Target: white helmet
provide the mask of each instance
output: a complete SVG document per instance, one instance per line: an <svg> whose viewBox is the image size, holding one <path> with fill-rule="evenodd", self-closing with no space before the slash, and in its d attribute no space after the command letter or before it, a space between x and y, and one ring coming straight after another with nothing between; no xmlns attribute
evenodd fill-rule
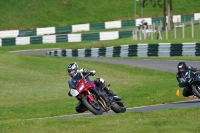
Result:
<svg viewBox="0 0 200 133"><path fill-rule="evenodd" d="M71 63L70 63L67 68L68 72L68 74L72 77L76 76L78 71L78 64L75 62Z"/></svg>

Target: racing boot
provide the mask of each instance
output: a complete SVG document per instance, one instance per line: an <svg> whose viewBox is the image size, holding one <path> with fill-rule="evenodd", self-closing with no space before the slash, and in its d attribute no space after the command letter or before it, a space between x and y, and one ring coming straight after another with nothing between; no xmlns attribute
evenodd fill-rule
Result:
<svg viewBox="0 0 200 133"><path fill-rule="evenodd" d="M82 104L83 103L79 101L76 106L75 109L77 113L82 113L88 110L85 106L86 105Z"/></svg>
<svg viewBox="0 0 200 133"><path fill-rule="evenodd" d="M115 96L116 94L112 91L109 89L110 84L108 85L106 85L105 80L101 78L97 78L95 81L95 83L108 93L110 96Z"/></svg>
<svg viewBox="0 0 200 133"><path fill-rule="evenodd" d="M112 96L110 98L111 101L121 101L122 100L118 95L117 97L116 93L111 90L110 90L108 86L111 86L109 85L105 87L104 86L104 91L105 89L108 94L108 95Z"/></svg>
<svg viewBox="0 0 200 133"><path fill-rule="evenodd" d="M111 96L116 96L116 94L111 90L109 88L110 85L108 85L108 86L104 84L104 85L103 89Z"/></svg>

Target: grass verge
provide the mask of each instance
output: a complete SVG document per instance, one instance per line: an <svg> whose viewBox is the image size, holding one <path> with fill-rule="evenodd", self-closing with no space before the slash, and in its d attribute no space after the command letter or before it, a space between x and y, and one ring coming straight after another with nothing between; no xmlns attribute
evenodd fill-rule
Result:
<svg viewBox="0 0 200 133"><path fill-rule="evenodd" d="M82 1L78 0L44 0L22 1L14 0L10 1L6 0L0 0L0 3L5 3L0 5L1 14L3 14L0 19L1 24L0 26L0 30L17 29L22 29L42 27L61 26L71 25L75 24L96 23L109 21L116 20L133 20L135 15L137 18L148 17L158 17L163 16L163 9L158 7L152 7L149 1L142 10L140 2L141 1L136 1L136 9L134 9L135 5L133 0L120 1L112 0L95 1L93 0ZM173 14L175 15L196 13L200 12L199 7L200 1L193 0L187 1L189 0L174 0L173 3ZM141 14L141 10L144 12ZM134 15L135 10L136 14Z"/></svg>
<svg viewBox="0 0 200 133"><path fill-rule="evenodd" d="M0 89L0 114L1 112L0 120L22 119L29 118L35 118L39 117L52 116L75 113L74 107L77 102L75 98L68 97L67 93L69 89L67 83L69 76L67 75L66 68L67 64L76 61L80 67L97 70L97 75L94 77L90 77L93 79L97 77L101 77L111 84L111 88L124 99L127 107L133 107L145 105L149 105L163 103L167 103L175 101L184 100L185 98L176 96L175 92L177 88L177 82L175 79L175 74L173 73L158 71L154 70L122 65L96 62L79 60L74 58L55 57L45 56L32 56L12 54L5 53L1 53L0 60L1 71L0 74L1 79L0 84L2 85Z"/></svg>
<svg viewBox="0 0 200 133"><path fill-rule="evenodd" d="M66 70L66 65L76 60L80 67L91 69L96 69L97 75L91 78L101 77L111 84L111 89L113 90L122 97L127 107L134 107L158 104L167 103L185 100L189 99L182 96L178 97L174 94L178 88L174 73L129 66L81 60L74 58L70 58L46 56L36 56L12 54L5 52L0 52L0 79L1 86L0 91L0 128L3 133L10 133L37 132L41 133L48 132L88 132L148 132L152 133L157 132L175 132L179 133L188 132L196 132L199 127L199 122L185 126L183 125L197 121L199 117L198 112L199 108L190 108L172 109L148 112L127 112L123 114L85 117L54 118L26 120L33 118L39 118L70 114L76 113L74 109L77 101L74 97L68 97L67 93L69 89L67 84L68 76Z"/></svg>
<svg viewBox="0 0 200 133"><path fill-rule="evenodd" d="M200 127L199 124L200 117L199 116L199 108L193 107L189 108L183 108L163 110L147 112L132 112L115 115L116 114L110 115L97 116L85 117L78 117L56 118L41 119L31 120L22 120L0 121L1 132L6 133L28 133L26 132L33 133L37 132L40 133L60 133L58 132L65 133L103 133L101 132L108 133L134 133L132 132L142 133L146 132L151 133L169 133L173 132L180 133L185 133L198 132ZM186 124L188 126L182 126Z"/></svg>

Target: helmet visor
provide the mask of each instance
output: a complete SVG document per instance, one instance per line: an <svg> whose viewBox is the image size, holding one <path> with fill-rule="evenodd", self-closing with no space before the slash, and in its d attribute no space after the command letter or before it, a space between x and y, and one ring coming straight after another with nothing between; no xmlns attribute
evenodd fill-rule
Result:
<svg viewBox="0 0 200 133"><path fill-rule="evenodd" d="M73 69L69 70L68 71L69 75L74 75L75 74L75 70Z"/></svg>
<svg viewBox="0 0 200 133"><path fill-rule="evenodd" d="M181 71L185 71L185 68L182 66L178 66L178 70Z"/></svg>

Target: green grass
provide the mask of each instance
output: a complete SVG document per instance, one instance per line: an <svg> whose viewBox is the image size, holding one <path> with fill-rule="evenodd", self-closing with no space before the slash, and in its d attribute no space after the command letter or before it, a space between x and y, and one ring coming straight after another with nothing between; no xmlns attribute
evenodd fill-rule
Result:
<svg viewBox="0 0 200 133"><path fill-rule="evenodd" d="M92 116L90 117L77 117L55 118L51 118L31 120L18 120L6 121L0 122L1 131L4 133L28 133L26 132L33 133L37 132L40 133L50 133L59 132L66 133L64 132L71 133L92 133L96 132L101 133L125 133L123 132L131 133L133 132L142 133L146 132L151 133L157 133L161 132L166 133L174 132L179 133L185 133L198 132L200 127L198 121L200 120L199 116L199 108L191 107L192 108L187 108L173 109L163 110L148 112L132 112L115 115ZM188 126L182 126L186 124Z"/></svg>
<svg viewBox="0 0 200 133"><path fill-rule="evenodd" d="M127 107L134 107L166 103L177 101L187 100L189 99L182 96L178 97L174 94L178 88L175 73L154 70L122 65L80 60L72 58L45 56L38 56L22 55L7 53L8 48L14 48L11 50L28 47L27 46L3 47L0 48L4 52L0 52L0 79L1 86L0 91L0 129L5 133L42 132L109 132L167 132L175 132L179 133L186 132L196 132L199 127L199 122L183 127L184 123L191 123L198 120L198 108L171 109L160 111L132 113L128 112L123 114L85 117L54 118L26 120L26 119L56 116L76 113L74 108L77 102L76 98L68 97L67 93L69 89L67 83L68 76L66 70L67 64L74 61L78 62L79 66L85 68L97 70L97 75L91 78L101 77L111 84L111 89L113 90L122 97ZM150 57L146 59L164 59L195 60L200 61L200 57ZM134 59L143 59L138 57L131 57ZM122 123L126 123L126 125L121 126ZM83 43L81 47L86 47ZM94 130L98 127L98 131ZM33 47L33 45L28 45Z"/></svg>
<svg viewBox="0 0 200 133"><path fill-rule="evenodd" d="M96 76L90 78L103 77L107 83L111 83L111 89L113 90L122 97L127 107L134 107L166 103L177 101L187 100L189 99L182 96L178 97L175 94L178 88L175 73L170 72L166 72L129 66L81 60L74 58L70 58L46 56L36 56L12 54L5 52L0 52L0 65L1 69L0 74L0 82L1 86L0 91L0 128L4 133L11 132L15 133L32 132L81 132L133 132L145 132L150 130L150 132L163 131L168 128L175 132L188 131L188 130L195 131L197 130L198 124L189 124L189 126L182 129L181 123L198 121L198 108L172 109L161 111L155 111L147 113L133 113L135 112L115 115L109 115L86 117L50 118L42 120L39 119L27 120L26 119L47 117L70 114L76 113L74 108L77 102L76 99L67 95L69 89L67 83L69 77L66 71L66 65L75 60L82 68L95 69L97 72ZM93 125L99 125L98 131L94 131L96 126ZM119 128L122 123L127 123L123 127ZM73 129L78 126L79 126L79 129ZM167 126L165 123L169 122Z"/></svg>
<svg viewBox="0 0 200 133"><path fill-rule="evenodd" d="M195 132L199 131L199 108L192 108L170 109L158 111L146 112L128 112L120 114L84 117L53 118L26 120L33 118L39 118L70 114L76 113L74 109L77 102L76 99L67 95L69 89L67 83L68 77L65 66L74 61L78 62L79 66L85 68L97 70L97 75L91 78L101 77L111 84L111 89L122 97L127 107L133 107L158 104L186 100L183 96L178 97L174 94L178 88L175 73L154 70L122 65L79 60L75 58L70 58L46 56L41 56L21 55L9 53L7 51L18 50L48 48L86 48L111 46L115 46L127 44L150 43L169 42L178 43L187 42L199 42L198 38L191 39L161 40L144 40L133 41L130 37L117 40L98 42L64 43L31 45L21 46L12 46L0 47L0 85L0 128L2 133L28 133L61 132L65 133L68 132L72 133L81 132L85 133L96 132L107 132L112 133L131 132L148 132L152 133L161 132L165 133L172 132L180 133ZM0 29L19 29L52 26L70 25L81 23L92 23L123 19L133 19L134 8L134 4L132 0L122 1L107 0L99 2L92 0L84 1L72 0L74 1L64 0L45 0L41 1L35 0L31 1L4 0L0 0L1 3L0 8L3 15L0 19L1 24ZM200 11L198 6L200 2L193 0L189 2L186 0L177 0L173 3L174 14L188 14ZM144 17L161 16L162 10L157 8L153 9L150 5L144 11ZM170 59L187 60L195 60L200 61L200 57L148 57L148 59L161 59L166 60ZM140 8L137 8L137 17L140 17ZM132 57L132 59L143 59L136 57Z"/></svg>
<svg viewBox="0 0 200 133"><path fill-rule="evenodd" d="M99 1L89 0L85 1L75 0L34 0L30 1L6 0L0 0L1 5L0 6L2 16L1 16L0 20L1 24L0 26L0 30L13 29L21 29L41 27L59 26L63 26L76 24L93 23L110 21L115 20L125 20L134 19L134 1L132 0L119 1L113 0L105 0ZM174 0L173 3L173 14L175 15L196 13L200 12L199 5L200 5L200 1L193 0L187 1L189 0ZM163 10L157 7L153 8L149 3L143 10L143 17L154 17L163 16ZM136 14L137 18L141 18L141 7L139 2L137 2L136 10Z"/></svg>
<svg viewBox="0 0 200 133"><path fill-rule="evenodd" d="M191 25L189 26L185 26L184 35L184 39L183 38L183 30L182 26L181 28L176 28L176 39L175 39L175 32L173 28L173 30L169 30L168 33L168 39L166 37L166 31L163 31L161 32L163 40L169 40L169 41L171 40L179 40L183 39L183 40L185 39L191 39L191 41L193 40L192 36L192 30ZM194 29L193 34L194 32L194 38L195 38L194 40L197 40L198 43L200 40L199 41L200 35L200 24L196 24L198 25L194 25ZM156 38L155 34L154 37L155 38ZM147 38L147 39L151 39L149 38L151 37Z"/></svg>
<svg viewBox="0 0 200 133"><path fill-rule="evenodd" d="M1 131L4 133L28 133L26 132L33 133L37 132L40 133L58 132L67 133L65 132L74 133L104 133L102 132L109 133L124 133L122 132L131 133L133 132L142 133L146 132L151 133L172 133L170 132L183 133L198 132L200 127L198 121L200 120L199 115L199 108L192 107L188 108L172 109L155 111L147 112L132 112L115 115L116 114L99 116L83 117L85 116L79 117L53 118L40 119L30 120L20 120L4 121L0 123ZM182 126L186 124L188 126Z"/></svg>
<svg viewBox="0 0 200 133"><path fill-rule="evenodd" d="M192 42L200 42L199 38L188 38L182 39L180 38L176 39L172 39L164 40L166 39L160 40L152 40L149 38L146 40L133 40L132 37L129 37L125 38L115 40L101 41L92 42L90 40L88 43L87 41L81 42L65 42L57 43L41 44L37 44L21 45L15 46L17 45L10 46L6 46L0 47L0 51L9 51L22 50L37 49L54 48L66 49L91 48L101 47L116 46L131 44L138 44L145 43L150 44L167 43L175 43ZM165 34L164 32L163 34Z"/></svg>
<svg viewBox="0 0 200 133"><path fill-rule="evenodd" d="M1 106L0 111L1 113L0 120L20 119L29 118L61 115L75 113L74 106L77 101L73 98L68 97L67 93L69 89L67 84L67 80L69 77L67 74L66 67L70 62L77 61L80 67L94 69L97 71L97 75L93 79L96 77L103 77L107 82L111 84L111 88L123 97L127 107L132 107L144 105L150 105L160 103L167 103L178 100L182 100L186 98L176 97L175 92L178 87L175 78L174 73L171 73L128 66L120 65L114 65L106 63L102 63L89 61L84 61L76 59L66 58L62 57L62 58L46 56L32 56L2 53L1 54L0 62L1 70L0 75L1 79L0 84L1 84L0 105ZM164 98L163 95L170 95L171 98L168 97ZM105 71L101 71L103 67ZM158 84L155 86L155 81ZM148 84L144 83L148 81Z"/></svg>

